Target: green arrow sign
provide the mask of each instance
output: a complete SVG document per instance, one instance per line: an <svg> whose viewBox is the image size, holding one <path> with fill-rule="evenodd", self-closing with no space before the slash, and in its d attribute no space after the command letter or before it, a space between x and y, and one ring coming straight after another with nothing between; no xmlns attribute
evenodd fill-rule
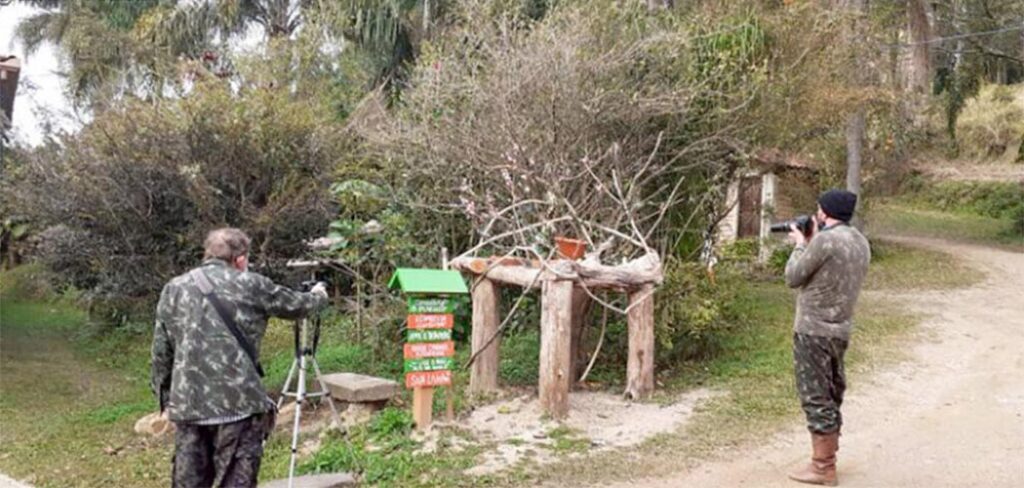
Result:
<svg viewBox="0 0 1024 488"><path fill-rule="evenodd" d="M412 372L447 370L454 369L454 359L447 357L439 357L437 358L430 358L406 360L404 366L405 373Z"/></svg>
<svg viewBox="0 0 1024 488"><path fill-rule="evenodd" d="M429 314L454 313L456 305L456 300L448 298L435 298L409 297L407 301L408 307L408 312L412 314Z"/></svg>
<svg viewBox="0 0 1024 488"><path fill-rule="evenodd" d="M417 343L422 342L441 342L451 340L452 336L452 329L409 329L407 332L407 342Z"/></svg>

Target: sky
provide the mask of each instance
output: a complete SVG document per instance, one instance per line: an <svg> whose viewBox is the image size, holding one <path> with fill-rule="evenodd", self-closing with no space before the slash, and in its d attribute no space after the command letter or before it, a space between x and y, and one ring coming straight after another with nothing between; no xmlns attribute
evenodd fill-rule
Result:
<svg viewBox="0 0 1024 488"><path fill-rule="evenodd" d="M44 141L44 126L49 119L59 131L73 131L80 127L79 117L75 115L68 99L65 95L64 84L59 72L61 67L56 51L53 46L46 44L30 56L26 56L23 47L14 40L14 31L20 20L40 10L25 5L13 4L0 7L0 54L14 54L22 61L22 68L14 105L12 136L15 143L37 145Z"/></svg>

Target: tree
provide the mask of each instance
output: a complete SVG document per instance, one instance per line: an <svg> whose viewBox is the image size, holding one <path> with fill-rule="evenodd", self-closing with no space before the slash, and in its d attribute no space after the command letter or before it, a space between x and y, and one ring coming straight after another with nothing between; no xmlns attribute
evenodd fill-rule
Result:
<svg viewBox="0 0 1024 488"><path fill-rule="evenodd" d="M135 22L150 8L158 4L159 0L141 0L130 2L115 0L83 0L64 2L57 0L25 0L21 2L43 10L19 22L14 37L21 41L27 54L33 54L45 41L54 44L63 57L67 68L66 74L71 93L76 100L89 100L103 87L116 83L123 90L129 89L129 85L143 81L147 77L138 66L139 60L130 34Z"/></svg>
<svg viewBox="0 0 1024 488"><path fill-rule="evenodd" d="M846 186L847 190L858 195L858 207L862 207L862 182L863 152L866 127L866 106L861 102L848 116L845 129L847 155ZM866 36L866 15L868 11L867 0L840 0L840 9L849 16L850 22L847 33L847 45L852 49L859 45ZM852 59L857 65L851 80L857 88L867 84L865 64L867 60L863 58L863 52ZM863 226L858 213L854 223L859 228Z"/></svg>
<svg viewBox="0 0 1024 488"><path fill-rule="evenodd" d="M906 4L908 32L910 33L910 56L908 84L913 92L925 93L929 90L931 79L931 55L930 44L932 37L932 29L929 17L929 4L924 0L907 0Z"/></svg>

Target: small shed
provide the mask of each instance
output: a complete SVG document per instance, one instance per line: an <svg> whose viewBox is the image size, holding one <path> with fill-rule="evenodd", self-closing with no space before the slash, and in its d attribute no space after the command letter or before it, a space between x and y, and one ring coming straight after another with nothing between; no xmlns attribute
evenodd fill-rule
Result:
<svg viewBox="0 0 1024 488"><path fill-rule="evenodd" d="M775 149L758 151L751 159L746 170L728 186L725 205L728 210L724 218L719 222L717 243L728 244L740 239L757 239L761 242L759 259L766 260L771 251L769 226L774 222L790 219L798 215L814 212L820 185L818 171L812 163L795 155Z"/></svg>

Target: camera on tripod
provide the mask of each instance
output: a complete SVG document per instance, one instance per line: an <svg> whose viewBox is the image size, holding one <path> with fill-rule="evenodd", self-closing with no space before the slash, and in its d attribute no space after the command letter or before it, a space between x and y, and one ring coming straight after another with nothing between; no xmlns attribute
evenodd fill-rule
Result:
<svg viewBox="0 0 1024 488"><path fill-rule="evenodd" d="M804 236L810 236L817 224L814 218L809 215L801 215L791 220L770 225L770 231L774 233L789 233L794 225Z"/></svg>

